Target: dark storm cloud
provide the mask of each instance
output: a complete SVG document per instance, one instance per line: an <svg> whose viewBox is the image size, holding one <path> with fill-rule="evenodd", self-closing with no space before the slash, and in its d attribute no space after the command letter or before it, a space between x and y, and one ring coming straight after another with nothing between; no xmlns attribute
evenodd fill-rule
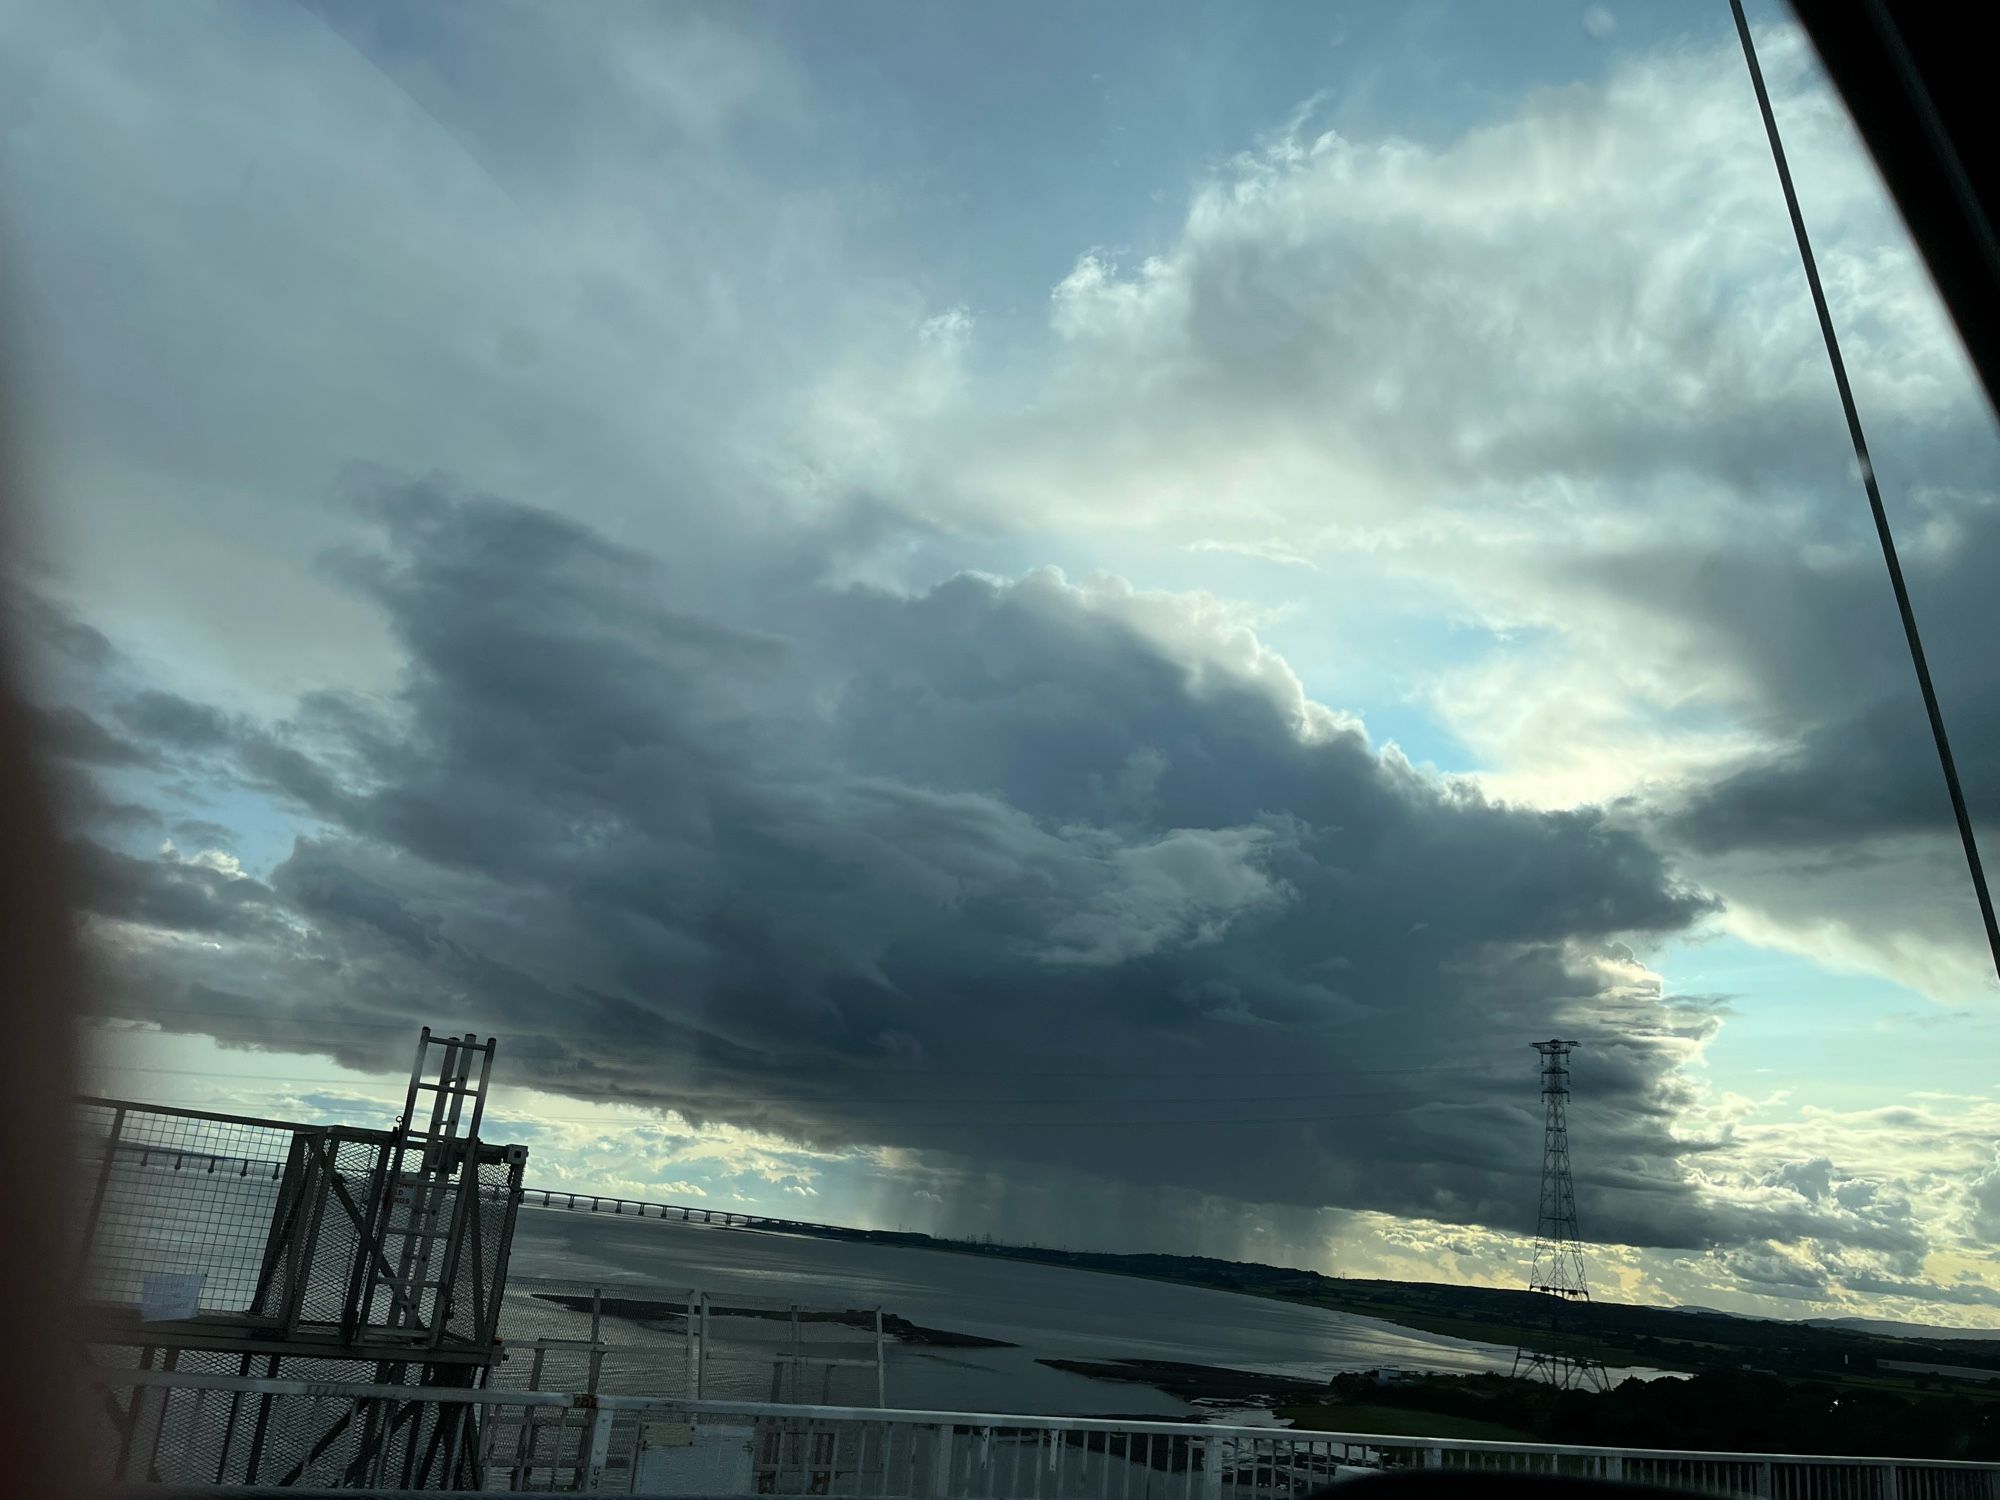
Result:
<svg viewBox="0 0 2000 1500"><path fill-rule="evenodd" d="M224 773L237 783L281 795L306 808L335 812L343 806L340 773L347 758L336 754L325 764L291 741L295 738L316 739L332 749L332 741L345 740L348 751L373 749L345 701L324 692L306 697L287 726L289 734L276 734L243 718L170 692L148 689L127 697L115 708L118 721L145 746L140 755L151 765L177 752L206 773Z"/></svg>
<svg viewBox="0 0 2000 1500"><path fill-rule="evenodd" d="M181 749L214 749L228 743L232 735L232 725L228 716L215 709L167 692L148 690L138 694L121 706L118 717L131 732L169 747Z"/></svg>
<svg viewBox="0 0 2000 1500"><path fill-rule="evenodd" d="M1816 1265L1799 1261L1768 1248L1746 1248L1731 1252L1723 1257L1723 1263L1733 1278L1768 1295L1791 1298L1822 1299L1830 1280L1825 1271Z"/></svg>
<svg viewBox="0 0 2000 1500"><path fill-rule="evenodd" d="M141 859L121 854L86 840L73 840L69 852L86 911L94 915L187 935L265 942L283 941L289 929L280 902L271 890L259 881L202 864L181 862L173 858Z"/></svg>
<svg viewBox="0 0 2000 1500"><path fill-rule="evenodd" d="M314 924L365 932L419 958L436 949L438 922L418 916L393 888L349 868L317 841L300 839L279 871L278 887L299 913Z"/></svg>
<svg viewBox="0 0 2000 1500"><path fill-rule="evenodd" d="M549 514L428 484L377 484L365 505L384 542L340 561L340 576L378 604L408 660L393 701L313 697L282 723L258 724L151 691L123 703L118 720L155 749L265 790L309 824L266 883L229 865L86 851L93 906L122 1007L179 1028L269 1044L306 1039L346 1062L389 1064L388 1035L343 1024L392 1018L498 1032L515 1076L586 1098L644 1101L829 1145L861 1143L919 1149L947 1182L1018 1178L1017 1202L1060 1180L1529 1228L1540 1125L1529 1038L1558 1028L1585 1036L1576 1103L1591 1232L1609 1239L1682 1246L1830 1231L1830 1213L1791 1193L1776 1205L1710 1203L1684 1173L1674 1061L1715 1024L1700 1008L1663 1002L1619 937L1679 931L1708 908L1637 834L1590 810L1550 813L1498 805L1374 750L1359 729L1309 702L1280 662L1174 601L1037 574L1012 583L962 576L917 597L814 589L771 608L782 635L676 612L647 559ZM146 941L147 931L214 937L211 945Z"/></svg>
<svg viewBox="0 0 2000 1500"><path fill-rule="evenodd" d="M158 811L101 785L92 773L161 768L166 763L154 748L115 733L83 709L67 704L49 707L25 705L31 737L44 763L44 784L70 826L106 833L130 833L157 827L164 821Z"/></svg>
<svg viewBox="0 0 2000 1500"><path fill-rule="evenodd" d="M18 591L9 597L8 606L14 613L14 634L66 662L87 668L101 670L111 664L115 657L115 650L105 635L54 600L28 591Z"/></svg>
<svg viewBox="0 0 2000 1500"><path fill-rule="evenodd" d="M1728 553L1679 547L1579 562L1569 575L1629 614L1634 637L1681 643L1666 649L1694 677L1725 663L1743 722L1757 733L1759 747L1679 788L1648 787L1636 801L1660 842L1727 898L1730 906L1823 951L1836 942L1838 960L1879 969L1942 997L1992 983L1944 781L1879 551L1870 535L1836 548ZM2000 670L1992 657L1992 577L2000 562L2000 505L1955 491L1917 506L1896 497L1902 557L1970 812L1990 843L2000 812Z"/></svg>
<svg viewBox="0 0 2000 1500"><path fill-rule="evenodd" d="M149 748L115 734L79 708L67 705L54 708L32 710L31 731L42 754L56 759L103 767L158 764L158 756Z"/></svg>
<svg viewBox="0 0 2000 1500"><path fill-rule="evenodd" d="M1950 809L1883 564L1871 540L1822 563L1795 556L1654 550L1642 558L1596 559L1587 571L1614 584L1621 604L1673 622L1693 635L1697 651L1736 663L1752 681L1773 747L1690 793L1672 817L1673 832L1701 851L1856 847L1872 837L1950 832ZM1968 794L1977 815L2000 816L2000 760L1990 749L2000 738L2000 669L1991 656L1992 609L1989 579L2000 564L2000 505L1959 507L1932 536L1905 521L1904 565Z"/></svg>
<svg viewBox="0 0 2000 1500"><path fill-rule="evenodd" d="M56 804L73 825L108 834L148 831L159 827L163 820L158 810L138 802L119 799L108 795L86 775L75 772L73 768L63 768L48 777L47 782Z"/></svg>
<svg viewBox="0 0 2000 1500"><path fill-rule="evenodd" d="M1949 834L1952 811L1921 702L1912 694L1893 696L1852 716L1812 728L1795 747L1741 767L1694 793L1673 821L1674 830L1698 850L1711 853L1748 847L1780 850L1861 849L1873 838ZM2000 812L1994 801L1989 748L2000 742L2000 682L1967 685L1953 703L1949 726L1961 754L1977 759L1965 776L1985 817Z"/></svg>

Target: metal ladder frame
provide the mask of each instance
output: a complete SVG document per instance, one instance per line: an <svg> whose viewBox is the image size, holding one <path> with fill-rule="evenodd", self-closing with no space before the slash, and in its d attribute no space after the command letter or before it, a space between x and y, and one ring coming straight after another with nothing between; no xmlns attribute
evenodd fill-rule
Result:
<svg viewBox="0 0 2000 1500"><path fill-rule="evenodd" d="M368 1257L358 1307L365 1321L379 1291L387 1287L392 1297L386 1327L419 1330L432 1347L444 1338L468 1225L476 1225L477 1173L476 1145L494 1053L494 1038L435 1036L427 1026L420 1033L396 1140L386 1150L387 1177L380 1189L378 1243L401 1240L393 1278L380 1274L386 1257ZM420 1095L431 1094L427 1124L418 1129ZM426 1077L432 1047L442 1048L434 1080ZM398 1194L409 1192L405 1221L397 1223ZM447 1223L439 1223L454 1185L458 1188ZM425 1320L425 1292L433 1295ZM412 1153L418 1162L414 1174L409 1170Z"/></svg>

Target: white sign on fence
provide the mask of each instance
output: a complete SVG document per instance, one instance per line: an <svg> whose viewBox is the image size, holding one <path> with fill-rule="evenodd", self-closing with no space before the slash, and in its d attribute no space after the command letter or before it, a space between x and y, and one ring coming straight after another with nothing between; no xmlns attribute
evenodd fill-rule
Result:
<svg viewBox="0 0 2000 1500"><path fill-rule="evenodd" d="M140 1319L145 1322L175 1321L199 1316L201 1295L205 1281L205 1273L146 1273L143 1278L140 1302Z"/></svg>

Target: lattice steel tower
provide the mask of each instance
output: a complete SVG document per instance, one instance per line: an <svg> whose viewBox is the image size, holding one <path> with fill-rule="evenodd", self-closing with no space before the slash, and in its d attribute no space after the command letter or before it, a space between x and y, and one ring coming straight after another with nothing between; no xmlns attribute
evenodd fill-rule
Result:
<svg viewBox="0 0 2000 1500"><path fill-rule="evenodd" d="M1535 1249L1527 1286L1534 1300L1523 1324L1512 1373L1546 1379L1560 1388L1584 1387L1607 1390L1608 1378L1601 1362L1572 1352L1574 1338L1587 1330L1589 1299L1577 1226L1568 1137L1569 1055L1578 1042L1553 1039L1532 1044L1540 1056L1545 1129Z"/></svg>

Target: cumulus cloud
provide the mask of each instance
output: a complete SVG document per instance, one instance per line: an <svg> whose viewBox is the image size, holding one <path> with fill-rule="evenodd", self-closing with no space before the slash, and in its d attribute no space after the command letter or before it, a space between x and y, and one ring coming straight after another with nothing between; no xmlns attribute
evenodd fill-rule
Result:
<svg viewBox="0 0 2000 1500"><path fill-rule="evenodd" d="M646 559L574 523L510 502L378 477L359 503L381 538L338 565L409 654L405 682L381 701L313 699L267 724L149 688L116 699L116 721L168 763L271 800L302 832L265 881L225 857L138 856L82 845L89 902L121 1008L170 1026L266 1044L308 1036L343 1062L381 1061L331 1022L397 1015L500 1032L520 1078L585 1099L636 1101L821 1144L911 1147L946 1159L1054 1166L1118 1183L1521 1226L1538 1130L1523 1037L1562 1026L1605 1036L1591 1068L1596 1170L1587 1186L1604 1232L1651 1242L1700 1243L1716 1229L1677 1161L1673 1069L1712 1024L1669 1007L1623 940L1679 931L1709 908L1638 836L1593 813L1514 810L1414 768L1311 699L1254 636L1192 603L1040 573L1009 581L963 575L921 595L827 589L793 605L811 630L754 636L671 607Z"/></svg>
<svg viewBox="0 0 2000 1500"><path fill-rule="evenodd" d="M934 410L902 424L894 471L855 471L940 513L1006 526L1029 516L1314 566L1318 607L1365 630L1389 579L1399 611L1446 613L1478 633L1458 661L1415 666L1426 704L1472 751L1491 791L1549 806L1627 797L1674 810L1667 836L1733 907L1736 932L1948 994L1991 985L1896 618L1740 58L1727 36L1619 61L1600 83L1540 91L1506 114L1442 142L1353 137L1314 127L1309 109L1198 187L1173 234L1125 255L1085 252L1050 295L1051 352L1032 401L993 383L958 383ZM1761 43L1845 345L1980 818L2000 807L2000 771L1983 747L2000 717L1984 582L2000 557L2000 446L1988 408L1918 263L1798 32L1778 27ZM1875 863L1877 878L1844 878L1856 858Z"/></svg>
<svg viewBox="0 0 2000 1500"><path fill-rule="evenodd" d="M707 1163L789 1192L858 1147L898 1153L887 1214L955 1230L1006 1221L1121 1244L1150 1226L1219 1253L1266 1253L1325 1234L1491 1276L1505 1254L1470 1228L1524 1231L1540 1132L1525 1036L1565 1028L1590 1039L1577 1079L1583 1209L1593 1238L1686 1251L1718 1247L1717 1267L1743 1284L1842 1287L1865 1275L1919 1277L1928 1240L1905 1201L1812 1156L1765 1166L1777 1146L1704 1118L1680 1069L1715 1032L1715 1006L1667 997L1628 943L1682 930L1709 908L1637 834L1597 813L1512 809L1412 766L1306 696L1281 659L1203 603L1037 573L1011 581L965 575L920 595L825 589L794 605L812 630L752 636L671 608L645 558L573 523L509 502L378 476L360 502L379 539L339 563L410 653L407 680L384 700L310 700L268 725L108 678L106 710L176 773L255 793L303 830L265 880L222 853L140 855L79 843L95 942L119 1012L247 1045L317 1047L344 1064L380 1066L385 1022L425 1020L501 1033L512 1078L551 1093L672 1110L667 1127L621 1123L608 1153L544 1124L567 1172L635 1193ZM1418 1226L1381 1239L1385 1214Z"/></svg>
<svg viewBox="0 0 2000 1500"><path fill-rule="evenodd" d="M2000 1162L1996 1162L1971 1179L1967 1189L1968 1226L1975 1239L1989 1247L2000 1247Z"/></svg>
<svg viewBox="0 0 2000 1500"><path fill-rule="evenodd" d="M580 1130L543 1139L600 1186L688 1186L703 1164L799 1192L866 1147L919 1222L1083 1234L1311 1259L1330 1241L1404 1270L1491 1276L1527 1220L1540 1144L1527 1036L1574 1029L1585 1232L1636 1246L1609 1265L1697 1297L1724 1285L1920 1298L1930 1246L1987 1233L1989 1148L1946 1108L1779 1123L1699 1083L1720 1003L1662 994L1649 945L1699 923L1944 991L1973 984L1962 893L1758 123L1727 36L1657 51L1425 141L1317 128L1312 107L1205 176L1150 243L1086 224L1049 270L1043 322L991 316L937 276L879 276L845 205L882 203L849 149L803 151L839 119L771 40L696 13L451 34L374 35L365 13L205 28L77 6L27 27L5 123L24 278L62 321L68 399L101 429L55 465L81 614L22 600L112 1009L234 1042L392 1064L370 1040L423 1020L500 1032L515 1076L568 1097L674 1111L613 1153ZM1976 744L1994 716L1979 613L1995 547L1991 428L1918 268L1794 31L1764 47L1832 294L1955 719ZM1357 651L1469 750L1469 775L1437 776L1307 689L1269 630L1309 590ZM1180 559L1283 568L1283 597L1243 602L1033 567L1110 539ZM357 456L354 508L303 503ZM123 233L143 192L153 233Z"/></svg>
<svg viewBox="0 0 2000 1500"><path fill-rule="evenodd" d="M1884 970L1942 997L1990 991L1995 982L1927 722L1876 551L1863 545L1816 559L1694 558L1663 548L1631 575L1620 604L1687 634L1693 650L1727 658L1751 683L1746 708L1766 734L1762 744L1716 760L1706 776L1657 795L1664 838L1686 849L1705 880L1731 894L1737 928L1762 940L1821 954L1836 964ZM1917 534L1905 560L1969 806L1990 847L2000 802L2000 765L1987 750L2000 730L2000 683L1983 651L1990 601L1982 580L2000 560L2000 505L1990 501L1958 508L1942 538ZM2000 490L2000 448L1993 469Z"/></svg>
<svg viewBox="0 0 2000 1500"><path fill-rule="evenodd" d="M1280 525L1289 547L1310 553L1476 539L1483 545L1661 533L1660 505L1686 534L1736 526L1744 486L1775 492L1765 524L1795 522L1804 492L1845 479L1836 413L1755 113L1728 46L1691 46L1621 63L1600 84L1539 91L1514 111L1438 145L1313 130L1307 113L1197 189L1174 236L1128 262L1092 251L1053 289L1049 325L1062 346L1038 400L1024 409L994 405L983 387L938 415L956 459L971 434L979 461L938 469L944 494L1010 508L1040 500L1074 520L1211 529L1249 543ZM1767 59L1812 206L1871 412L1933 428L1977 412L1947 328L1832 102L1815 86L1802 37L1785 29L1766 38Z"/></svg>
<svg viewBox="0 0 2000 1500"><path fill-rule="evenodd" d="M1755 1284L1761 1295L1792 1298L1846 1311L1925 1318L1993 1305L2000 1291L1978 1267L1991 1244L1983 1208L2000 1114L1987 1099L1929 1093L1907 1103L1866 1108L1789 1107L1782 1098L1760 1101L1702 1098L1684 1115L1684 1128L1702 1132L1705 1145L1695 1168L1720 1215L1733 1218L1743 1231L1707 1255L1670 1263L1644 1256L1653 1283L1688 1301L1714 1303Z"/></svg>

